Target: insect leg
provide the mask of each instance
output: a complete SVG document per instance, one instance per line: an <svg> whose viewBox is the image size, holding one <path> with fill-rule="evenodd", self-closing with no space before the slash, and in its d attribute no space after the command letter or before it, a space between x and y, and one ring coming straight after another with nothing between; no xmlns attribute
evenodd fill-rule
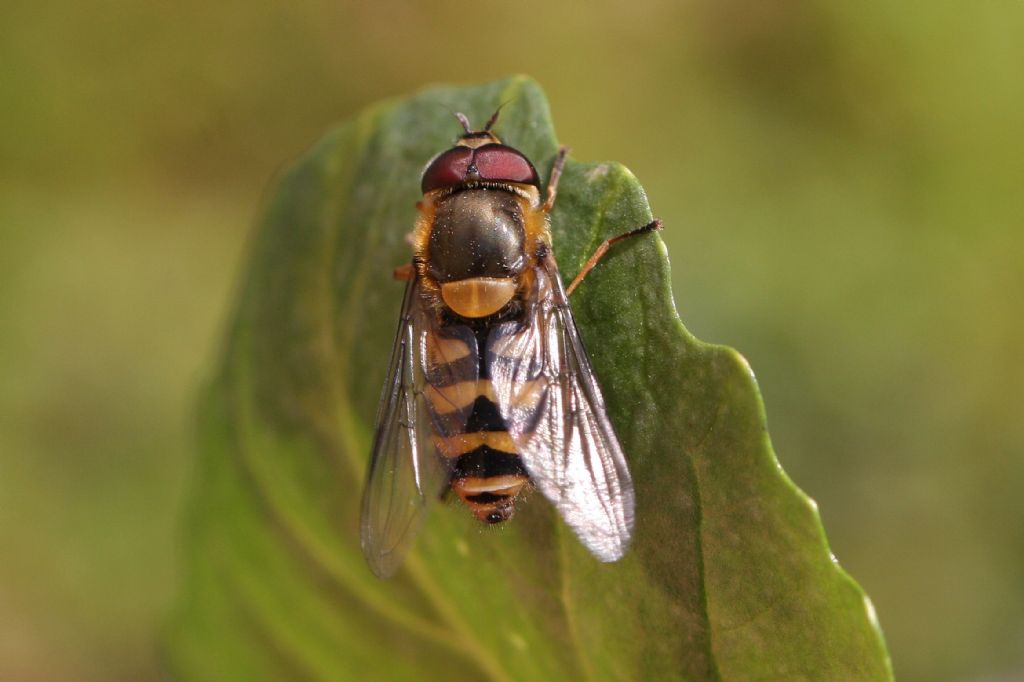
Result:
<svg viewBox="0 0 1024 682"><path fill-rule="evenodd" d="M565 162L569 149L567 146L561 146L552 167L547 189L547 197L541 209L543 212L548 213L552 210L555 200L557 192L557 187Z"/></svg>
<svg viewBox="0 0 1024 682"><path fill-rule="evenodd" d="M393 271L393 275L394 279L408 281L413 279L416 271L412 263L407 263L402 265L395 267Z"/></svg>
<svg viewBox="0 0 1024 682"><path fill-rule="evenodd" d="M627 238L644 234L649 232L661 230L662 226L660 219L655 219L648 224L612 238L604 240L598 247L567 288L566 293L567 295L571 294L584 278L593 268L606 253L611 245Z"/></svg>

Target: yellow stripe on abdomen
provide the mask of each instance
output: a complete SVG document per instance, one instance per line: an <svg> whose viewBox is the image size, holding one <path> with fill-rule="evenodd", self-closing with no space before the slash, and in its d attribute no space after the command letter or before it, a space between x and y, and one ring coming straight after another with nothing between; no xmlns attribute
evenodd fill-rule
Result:
<svg viewBox="0 0 1024 682"><path fill-rule="evenodd" d="M425 394L432 408L437 414L444 415L470 407L478 397L482 396L494 402L495 398L491 382L487 380L471 380L456 383L449 386L441 386L427 385Z"/></svg>
<svg viewBox="0 0 1024 682"><path fill-rule="evenodd" d="M487 446L491 449L511 454L515 454L517 452L510 435L507 431L477 431L479 432L466 433L448 437L434 436L433 441L441 455L448 458L455 458L472 451L481 446Z"/></svg>

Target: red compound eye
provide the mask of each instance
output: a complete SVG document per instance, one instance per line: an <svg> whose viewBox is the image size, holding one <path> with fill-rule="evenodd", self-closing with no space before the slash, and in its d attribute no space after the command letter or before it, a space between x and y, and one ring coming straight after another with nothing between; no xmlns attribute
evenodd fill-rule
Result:
<svg viewBox="0 0 1024 682"><path fill-rule="evenodd" d="M486 180L530 184L539 186L539 177L531 162L520 152L505 145L495 143L484 145L476 149L473 162L477 169L481 179Z"/></svg>
<svg viewBox="0 0 1024 682"><path fill-rule="evenodd" d="M422 176L421 189L423 193L442 188L451 187L459 184L464 181L473 156L473 150L468 147L459 146L448 150L435 157L428 165Z"/></svg>
<svg viewBox="0 0 1024 682"><path fill-rule="evenodd" d="M421 192L426 193L438 189L454 187L465 182L471 170L475 170L474 179L490 181L529 184L539 187L539 177L531 162L520 152L508 146L492 142L475 149L464 146L454 147L440 154L429 163L422 177Z"/></svg>

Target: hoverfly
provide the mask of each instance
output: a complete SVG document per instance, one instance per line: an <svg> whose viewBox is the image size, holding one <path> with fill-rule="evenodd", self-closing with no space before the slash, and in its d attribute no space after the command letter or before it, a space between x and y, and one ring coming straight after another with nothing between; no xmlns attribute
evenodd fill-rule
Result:
<svg viewBox="0 0 1024 682"><path fill-rule="evenodd" d="M549 218L568 149L559 149L543 199L537 170L525 155L502 142L491 130L499 115L496 111L481 131L473 130L464 114L455 114L464 130L453 147L435 156L423 171L417 221L412 235L413 263L395 269L396 278L408 280L387 380L379 406L370 465L362 502L361 545L372 571L380 577L392 576L407 551L429 505L451 490L482 523L496 524L512 518L518 496L532 484L550 501L599 561L617 561L625 552L633 528L634 492L626 460L605 411L603 400L568 304L568 296L614 241L661 228L659 220L603 243L566 290L563 286L552 250Z"/></svg>

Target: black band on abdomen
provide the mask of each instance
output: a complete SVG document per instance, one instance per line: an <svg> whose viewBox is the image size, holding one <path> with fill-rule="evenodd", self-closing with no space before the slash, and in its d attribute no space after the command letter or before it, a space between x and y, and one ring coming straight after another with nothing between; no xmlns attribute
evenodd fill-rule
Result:
<svg viewBox="0 0 1024 682"><path fill-rule="evenodd" d="M520 457L516 454L503 452L492 448L486 445L482 445L472 451L458 457L455 462L452 478L456 479L472 477L481 478L487 478L499 476L520 475L524 476L528 475Z"/></svg>

